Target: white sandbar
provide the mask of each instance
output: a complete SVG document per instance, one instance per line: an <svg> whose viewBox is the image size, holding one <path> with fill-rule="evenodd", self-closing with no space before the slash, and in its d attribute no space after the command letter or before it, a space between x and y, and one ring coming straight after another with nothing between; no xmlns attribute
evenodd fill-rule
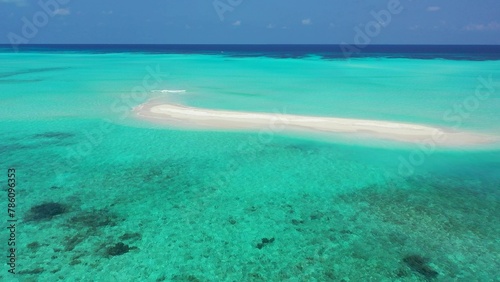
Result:
<svg viewBox="0 0 500 282"><path fill-rule="evenodd" d="M311 131L319 133L343 133L389 140L407 142L431 142L438 146L461 146L485 144L496 142L498 138L490 135L449 129L424 125L386 121L342 118L283 114L275 113L243 112L197 108L180 105L150 101L135 108L135 113L140 117L152 121L175 127L228 130L251 130L268 129L272 131Z"/></svg>

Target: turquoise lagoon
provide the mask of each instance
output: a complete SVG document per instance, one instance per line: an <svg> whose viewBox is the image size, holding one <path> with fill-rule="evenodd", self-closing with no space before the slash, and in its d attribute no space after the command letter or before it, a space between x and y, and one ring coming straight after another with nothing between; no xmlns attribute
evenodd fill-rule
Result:
<svg viewBox="0 0 500 282"><path fill-rule="evenodd" d="M135 118L132 108L150 99L164 99L198 107L247 111L272 112L412 122L500 135L500 60L470 60L370 57L346 59L328 59L315 55L293 58L215 54L167 54L132 52L15 52L0 52L0 141L0 162L5 178L9 167L16 168L17 240L16 278L20 281L440 281L498 281L500 242L500 145L463 148L436 148L341 136L331 140L264 129L254 132L232 132L167 128ZM0 281L13 279L5 265Z"/></svg>

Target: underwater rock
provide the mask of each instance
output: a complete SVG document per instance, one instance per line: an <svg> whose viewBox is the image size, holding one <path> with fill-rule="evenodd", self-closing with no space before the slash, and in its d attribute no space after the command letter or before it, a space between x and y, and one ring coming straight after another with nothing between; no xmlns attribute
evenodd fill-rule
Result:
<svg viewBox="0 0 500 282"><path fill-rule="evenodd" d="M35 206L30 209L28 214L26 218L26 221L35 221L48 220L56 216L64 213L68 210L66 206L62 204L53 202L48 202L50 203L46 203L39 205Z"/></svg>
<svg viewBox="0 0 500 282"><path fill-rule="evenodd" d="M414 271L419 273L427 278L434 278L438 276L438 272L433 269L429 266L427 265L428 261L428 259L418 255L410 255L403 258L403 262L404 262Z"/></svg>

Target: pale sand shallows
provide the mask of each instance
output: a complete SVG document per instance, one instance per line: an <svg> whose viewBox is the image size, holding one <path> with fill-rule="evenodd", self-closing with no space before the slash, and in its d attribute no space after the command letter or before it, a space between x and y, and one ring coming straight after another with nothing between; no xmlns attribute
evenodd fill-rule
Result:
<svg viewBox="0 0 500 282"><path fill-rule="evenodd" d="M151 101L134 108L135 113L141 118L175 127L216 129L225 130L258 130L266 129L270 131L307 131L319 133L343 133L360 136L404 142L420 142L431 143L436 146L461 146L485 144L497 142L498 138L494 136L472 132L460 131L423 125L385 121L339 118L271 113L243 112L197 108L165 103L160 103Z"/></svg>

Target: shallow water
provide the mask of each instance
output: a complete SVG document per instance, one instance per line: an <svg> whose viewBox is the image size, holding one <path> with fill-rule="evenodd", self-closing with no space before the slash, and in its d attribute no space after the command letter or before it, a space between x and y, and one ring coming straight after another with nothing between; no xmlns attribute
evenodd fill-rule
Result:
<svg viewBox="0 0 500 282"><path fill-rule="evenodd" d="M458 128L500 134L499 94L500 61L428 60L405 58L360 58L348 60L323 60L317 57L279 59L267 57L239 57L201 54L81 53L28 53L1 53L0 79L1 111L0 162L2 169L16 168L18 200L17 269L20 279L92 281L137 280L150 281L347 281L423 281L435 279L443 281L494 281L499 267L500 150L495 147L476 149L453 149L429 151L416 146L348 139L330 141L269 131L253 132L219 132L166 129L135 119L129 112L133 107L152 97L164 97L190 105L222 109L291 113L389 120L454 126L457 121L442 118L446 112L475 94L479 77L491 78L496 91L463 118ZM62 209L35 215L32 208L45 203L59 203ZM177 93L155 92L155 90L187 90ZM7 279L7 268L0 279Z"/></svg>

